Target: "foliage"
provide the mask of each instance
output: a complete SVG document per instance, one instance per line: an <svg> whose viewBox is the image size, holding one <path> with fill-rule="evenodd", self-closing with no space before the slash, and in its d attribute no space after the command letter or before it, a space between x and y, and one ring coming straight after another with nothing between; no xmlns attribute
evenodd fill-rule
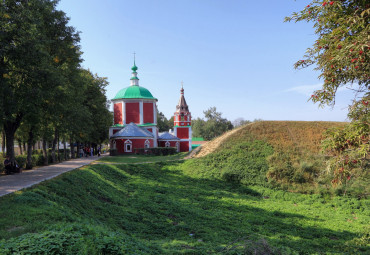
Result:
<svg viewBox="0 0 370 255"><path fill-rule="evenodd" d="M0 242L0 253L5 255L10 254L88 254L125 254L129 253L142 254L146 254L150 252L150 249L138 241L119 232L112 232L101 227L83 224L67 224L54 226L49 230L42 231L41 233L30 233L22 235L16 238L12 238L4 242Z"/></svg>
<svg viewBox="0 0 370 255"><path fill-rule="evenodd" d="M134 151L135 154L140 155L150 155L161 156L172 155L176 153L177 153L177 148L173 147L157 147L153 148L136 148Z"/></svg>
<svg viewBox="0 0 370 255"><path fill-rule="evenodd" d="M174 125L173 116L168 120L164 115L163 113L158 111L158 108L157 111L157 126L159 130L159 132L166 132L170 130L171 129L173 129Z"/></svg>
<svg viewBox="0 0 370 255"><path fill-rule="evenodd" d="M188 166L188 171L196 175L220 178L223 174L224 179L241 181L247 176L252 179L245 183L255 183L286 190L305 193L318 193L324 191L332 195L337 194L347 194L358 197L363 197L369 194L369 181L367 171L358 170L355 177L331 189L331 182L334 177L332 171L327 171L326 162L331 158L321 153L321 141L324 136L324 132L333 127L346 128L349 123L323 122L281 121L261 121L243 127L229 136L214 152L205 157L184 163ZM254 147L252 153L244 149L246 145ZM261 181L262 176L267 177L268 183ZM272 146L273 150L266 154L268 146ZM250 171L260 171L260 175L254 175ZM265 146L253 146L257 143L267 144ZM203 149L213 145L210 141ZM258 155L258 160L253 155ZM258 165L263 166L258 169Z"/></svg>
<svg viewBox="0 0 370 255"><path fill-rule="evenodd" d="M56 143L60 140L74 142L86 142L95 145L103 143L108 137L108 129L112 121L112 116L108 109L109 104L105 94L105 88L108 84L107 79L93 74L88 70L80 69L81 57L79 42L79 33L75 31L75 28L68 25L68 18L63 11L56 10L58 1L44 0L17 1L5 0L0 2L0 25L2 29L0 35L0 122L6 134L7 152L14 161L14 140L15 134L22 143L28 143L28 167L32 167L31 148L34 141L42 139L47 143L51 142L53 150L52 162L56 161L55 156Z"/></svg>
<svg viewBox="0 0 370 255"><path fill-rule="evenodd" d="M370 80L369 74L370 66L370 47L369 43L370 21L370 5L368 1L364 0L322 1L314 0L302 11L286 18L286 21L304 21L313 22L318 39L312 47L308 49L303 59L295 63L295 68L299 69L314 65L316 70L320 71L320 76L324 81L322 89L316 90L310 99L321 106L328 105L334 106L337 91L344 86L354 91L355 97L349 108L350 125L343 129L333 129L327 133L324 143L324 148L334 157L329 162L329 168L333 175L333 184L343 183L357 175L358 171L365 171L369 163L369 157L370 146L369 142L370 134L369 122Z"/></svg>
<svg viewBox="0 0 370 255"><path fill-rule="evenodd" d="M185 162L184 165L188 170L190 172L195 175L219 178L236 183L266 185L267 181L266 177L266 173L268 169L268 164L266 158L273 153L272 147L266 143L261 141L243 141L236 144L225 144L218 152L208 155L203 158Z"/></svg>
<svg viewBox="0 0 370 255"><path fill-rule="evenodd" d="M239 118L235 119L232 123L232 124L234 128L245 125L251 123L251 122L252 121L246 120L243 118Z"/></svg>
<svg viewBox="0 0 370 255"><path fill-rule="evenodd" d="M32 165L35 166L44 166L44 156L42 155L42 151L40 151L34 150L32 156L31 155ZM23 169L26 167L27 155L17 155L15 158L15 160L22 169ZM0 154L0 173L4 171L4 167L3 163L5 159ZM64 150L62 149L59 150L59 155L62 155L64 154ZM49 159L49 163L51 160L51 151L50 149L48 155ZM69 159L70 151L71 150L67 149L67 159ZM60 156L58 158L62 159L62 157Z"/></svg>
<svg viewBox="0 0 370 255"><path fill-rule="evenodd" d="M363 227L369 221L368 200L345 197L326 198L320 195L303 195L256 186L247 186L228 182L197 177L190 173L182 162L161 162L153 164L95 164L67 173L28 189L0 198L0 248L29 251L33 248L36 254L53 249L64 251L58 254L81 249L81 254L111 254L124 247L129 254L243 254L249 251L264 251L273 250L275 254L312 254L363 253L370 252L366 240L369 230Z"/></svg>
<svg viewBox="0 0 370 255"><path fill-rule="evenodd" d="M178 153L171 155L162 156L144 155L122 155L111 157L106 157L108 156L103 157L98 160L99 162L110 163L114 163L112 164L119 163L123 163L127 164L134 163L146 163L161 162L172 161L181 160L189 153L187 152L180 152L182 153Z"/></svg>
<svg viewBox="0 0 370 255"><path fill-rule="evenodd" d="M206 120L205 120L198 118L194 120L192 120L192 133L194 137L202 137L206 140L210 140L216 137L233 128L233 126L230 121L222 117L222 113L218 112L217 111L216 107L211 107L207 110L203 112L205 116Z"/></svg>

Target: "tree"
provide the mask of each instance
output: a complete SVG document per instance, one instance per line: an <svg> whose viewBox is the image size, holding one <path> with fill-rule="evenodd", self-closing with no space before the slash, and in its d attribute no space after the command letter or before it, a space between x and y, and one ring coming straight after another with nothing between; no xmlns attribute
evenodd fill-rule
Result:
<svg viewBox="0 0 370 255"><path fill-rule="evenodd" d="M169 119L167 119L163 113L158 111L158 108L157 111L157 126L159 130L159 132L166 132L172 129L173 129L174 125L174 116L173 116Z"/></svg>
<svg viewBox="0 0 370 255"><path fill-rule="evenodd" d="M79 60L78 48L76 44L79 40L78 33L75 33L74 28L67 26L68 19L63 12L55 10L57 1L34 0L24 1L5 0L0 2L0 24L2 29L0 35L0 98L1 118L6 136L6 142L7 152L11 159L14 160L14 134L23 121L27 121L32 133L42 113L41 109L47 109L50 105L45 102L55 102L53 97L47 96L57 94L63 87L62 71L65 67L65 63L72 59L71 54L77 55L77 64ZM64 100L59 97L59 101Z"/></svg>
<svg viewBox="0 0 370 255"><path fill-rule="evenodd" d="M234 127L234 128L245 125L250 123L252 122L248 120L244 120L246 119L240 117L240 118L235 119L232 123Z"/></svg>
<svg viewBox="0 0 370 255"><path fill-rule="evenodd" d="M303 59L296 62L294 66L299 69L314 65L316 70L320 71L319 78L323 79L324 83L321 89L314 92L310 99L321 106L334 106L337 91L344 86L354 92L354 98L349 107L350 124L343 129L328 130L323 144L325 149L333 156L329 163L329 167L334 175L333 184L346 182L356 175L365 170L369 163L369 156L370 146L369 141L370 131L369 124L370 118L369 114L370 88L370 46L369 42L370 24L370 3L366 0L319 1L314 0L301 11L285 19L287 21L307 21L313 23L318 38L312 47L307 49Z"/></svg>
<svg viewBox="0 0 370 255"><path fill-rule="evenodd" d="M201 119L199 118L192 121L193 138L194 137L202 137L206 140L210 140L222 134L227 131L232 129L233 127L232 123L228 120L222 117L222 113L217 111L216 107L211 107L207 110L203 112L205 116L206 120Z"/></svg>

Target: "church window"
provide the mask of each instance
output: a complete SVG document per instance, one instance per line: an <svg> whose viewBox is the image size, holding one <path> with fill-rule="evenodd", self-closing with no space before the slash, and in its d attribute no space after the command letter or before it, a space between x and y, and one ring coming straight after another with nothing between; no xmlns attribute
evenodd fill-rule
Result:
<svg viewBox="0 0 370 255"><path fill-rule="evenodd" d="M165 147L170 147L170 143L171 142L167 141L166 140Z"/></svg>
<svg viewBox="0 0 370 255"><path fill-rule="evenodd" d="M177 142L176 143L177 152L180 152L180 144L181 143Z"/></svg>
<svg viewBox="0 0 370 255"><path fill-rule="evenodd" d="M150 144L149 140L146 140L144 144L144 148L150 148Z"/></svg>
<svg viewBox="0 0 370 255"><path fill-rule="evenodd" d="M126 140L124 144L125 144L124 149L125 147L125 152L132 152L132 142L130 140Z"/></svg>

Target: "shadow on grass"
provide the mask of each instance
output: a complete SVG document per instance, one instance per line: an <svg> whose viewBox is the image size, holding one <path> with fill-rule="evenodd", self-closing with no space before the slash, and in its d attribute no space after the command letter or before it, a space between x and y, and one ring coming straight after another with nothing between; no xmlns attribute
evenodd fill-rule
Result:
<svg viewBox="0 0 370 255"><path fill-rule="evenodd" d="M342 252L346 242L354 239L358 235L347 231L337 232L321 226L318 220L301 214L282 212L277 208L272 211L258 208L258 203L268 203L259 193L245 186L214 180L193 178L184 174L179 168L180 163L174 162L139 165L92 165L81 170L73 171L20 193L8 197L6 203L0 203L0 210L3 217L0 221L0 234L7 238L29 232L37 232L64 222L92 222L137 238L145 242L162 247L164 253L193 252L197 254L220 252L226 245L241 238L258 239L263 238L276 247L288 247L301 253ZM22 226L23 230L16 233L9 233L8 229L15 226ZM8 221L16 219L12 224Z"/></svg>

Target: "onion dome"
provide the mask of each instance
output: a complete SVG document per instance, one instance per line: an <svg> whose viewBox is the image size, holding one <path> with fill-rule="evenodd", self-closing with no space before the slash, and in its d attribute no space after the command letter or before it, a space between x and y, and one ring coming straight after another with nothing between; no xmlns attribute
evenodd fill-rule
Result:
<svg viewBox="0 0 370 255"><path fill-rule="evenodd" d="M152 99L156 100L158 99L154 98L149 90L141 86L130 86L120 90L113 99L113 100L120 99Z"/></svg>
<svg viewBox="0 0 370 255"><path fill-rule="evenodd" d="M139 86L139 77L138 79L136 70L138 69L134 60L134 66L130 69L134 72L132 72L132 76L130 80L131 86L121 89L112 100L123 99L150 99L157 100L157 98L154 98L150 91L147 89L141 86Z"/></svg>

